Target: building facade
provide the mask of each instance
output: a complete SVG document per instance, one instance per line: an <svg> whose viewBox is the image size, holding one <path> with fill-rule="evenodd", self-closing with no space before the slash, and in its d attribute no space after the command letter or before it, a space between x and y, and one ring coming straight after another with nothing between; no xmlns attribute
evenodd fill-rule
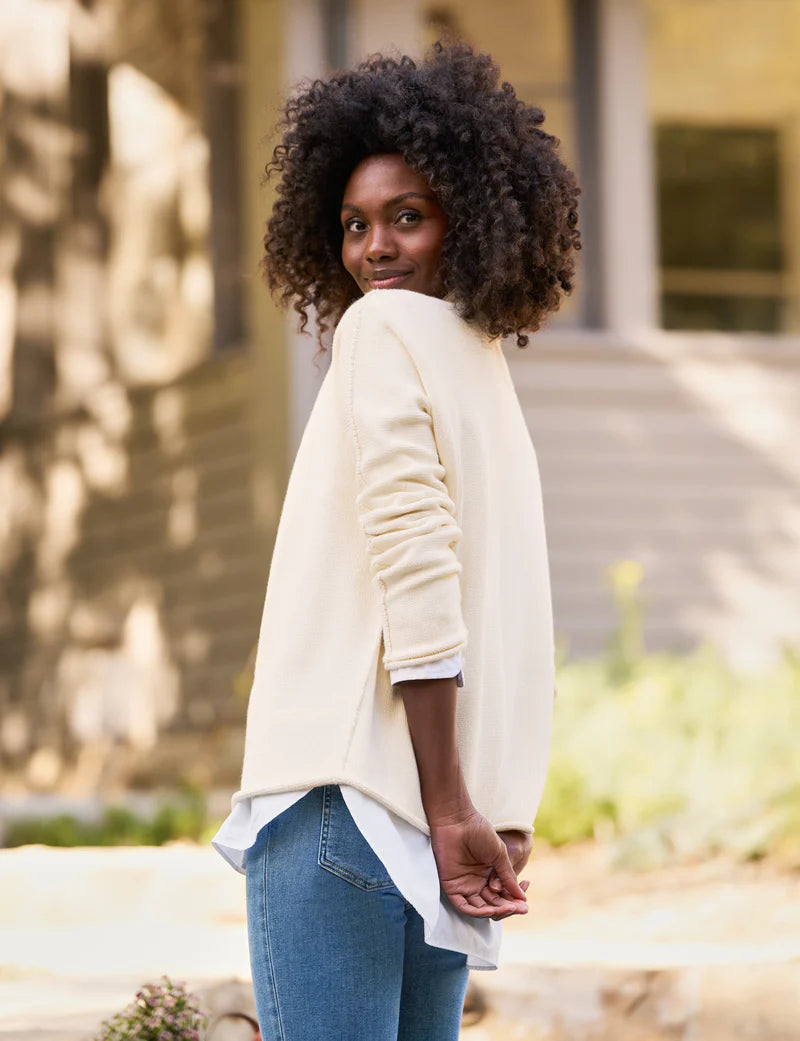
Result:
<svg viewBox="0 0 800 1041"><path fill-rule="evenodd" d="M416 53L446 31L491 52L522 97L541 106L583 186L580 288L527 349L507 352L538 454L544 487L557 633L567 654L601 653L616 623L609 569L621 559L640 562L646 645L683 651L707 640L743 666L759 665L800 640L800 343L800 0L461 0L388 6L369 0L181 0L175 4L9 0L0 16L2 207L0 214L0 569L0 760L4 788L93 791L187 780L201 785L235 782L246 698L245 667L257 635L269 557L289 468L324 369L313 342L272 305L257 272L270 195L260 181L281 99L292 84L383 49Z"/></svg>

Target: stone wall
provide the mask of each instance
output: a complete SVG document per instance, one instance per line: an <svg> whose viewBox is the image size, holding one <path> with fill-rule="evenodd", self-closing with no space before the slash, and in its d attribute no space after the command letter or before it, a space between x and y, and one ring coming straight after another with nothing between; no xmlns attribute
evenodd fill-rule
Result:
<svg viewBox="0 0 800 1041"><path fill-rule="evenodd" d="M209 136L205 118L210 74L204 45L210 20L232 16L235 5L149 2L129 6L118 1L10 0L0 14L0 369L0 787L86 793L162 783L231 784L236 780L244 702L233 690L255 642L274 517L264 505L254 461L260 436L256 360L241 342L214 342L215 285ZM226 84L237 83L235 64L228 63Z"/></svg>
<svg viewBox="0 0 800 1041"><path fill-rule="evenodd" d="M210 363L173 385L134 391L125 401L106 401L112 424L125 417L124 430L111 440L103 429L103 416L77 415L52 422L26 438L7 443L0 462L4 501L13 505L12 533L7 531L3 614L0 623L0 749L5 783L70 792L108 792L119 786L191 783L231 785L236 779L246 691L235 687L255 643L268 565L268 544L258 516L252 469L254 412L251 403L250 358L240 354Z"/></svg>

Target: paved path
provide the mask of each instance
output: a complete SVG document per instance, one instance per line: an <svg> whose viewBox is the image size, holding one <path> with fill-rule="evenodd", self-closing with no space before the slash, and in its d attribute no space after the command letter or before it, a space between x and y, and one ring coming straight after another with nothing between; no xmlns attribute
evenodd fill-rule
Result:
<svg viewBox="0 0 800 1041"><path fill-rule="evenodd" d="M800 1041L800 874L782 873L765 865L734 865L723 861L645 873L610 871L604 850L591 847L540 857L531 872L533 897L530 915L507 922L501 971L472 975L492 1009L479 1025L464 1031L466 1041L495 1039L649 1039ZM141 982L166 973L203 989L220 980L248 980L243 880L211 850L188 845L160 848L56 850L37 847L0 851L0 1041L87 1041L103 1018L126 1005ZM720 1035L713 1024L697 1025L710 1015L723 1025Z"/></svg>

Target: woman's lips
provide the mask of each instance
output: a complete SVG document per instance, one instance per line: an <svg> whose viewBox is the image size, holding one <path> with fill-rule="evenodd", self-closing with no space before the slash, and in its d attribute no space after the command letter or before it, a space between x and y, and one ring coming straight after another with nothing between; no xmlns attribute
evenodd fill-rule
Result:
<svg viewBox="0 0 800 1041"><path fill-rule="evenodd" d="M394 288L410 276L411 272L389 273L382 274L368 279L370 286L375 289L388 288Z"/></svg>

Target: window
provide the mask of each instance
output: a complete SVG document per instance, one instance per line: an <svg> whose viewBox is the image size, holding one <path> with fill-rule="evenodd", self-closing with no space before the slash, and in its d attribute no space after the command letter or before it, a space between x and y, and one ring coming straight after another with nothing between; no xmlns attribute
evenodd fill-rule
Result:
<svg viewBox="0 0 800 1041"><path fill-rule="evenodd" d="M796 44L800 38L800 0L644 0L650 114L654 128L655 174L660 244L661 318L665 328L774 333L800 332L800 209L795 188L800 181L800 66Z"/></svg>
<svg viewBox="0 0 800 1041"><path fill-rule="evenodd" d="M661 125L656 132L661 273L662 324L669 329L707 329L773 332L780 331L784 290L779 173L779 137L773 129L684 125Z"/></svg>

